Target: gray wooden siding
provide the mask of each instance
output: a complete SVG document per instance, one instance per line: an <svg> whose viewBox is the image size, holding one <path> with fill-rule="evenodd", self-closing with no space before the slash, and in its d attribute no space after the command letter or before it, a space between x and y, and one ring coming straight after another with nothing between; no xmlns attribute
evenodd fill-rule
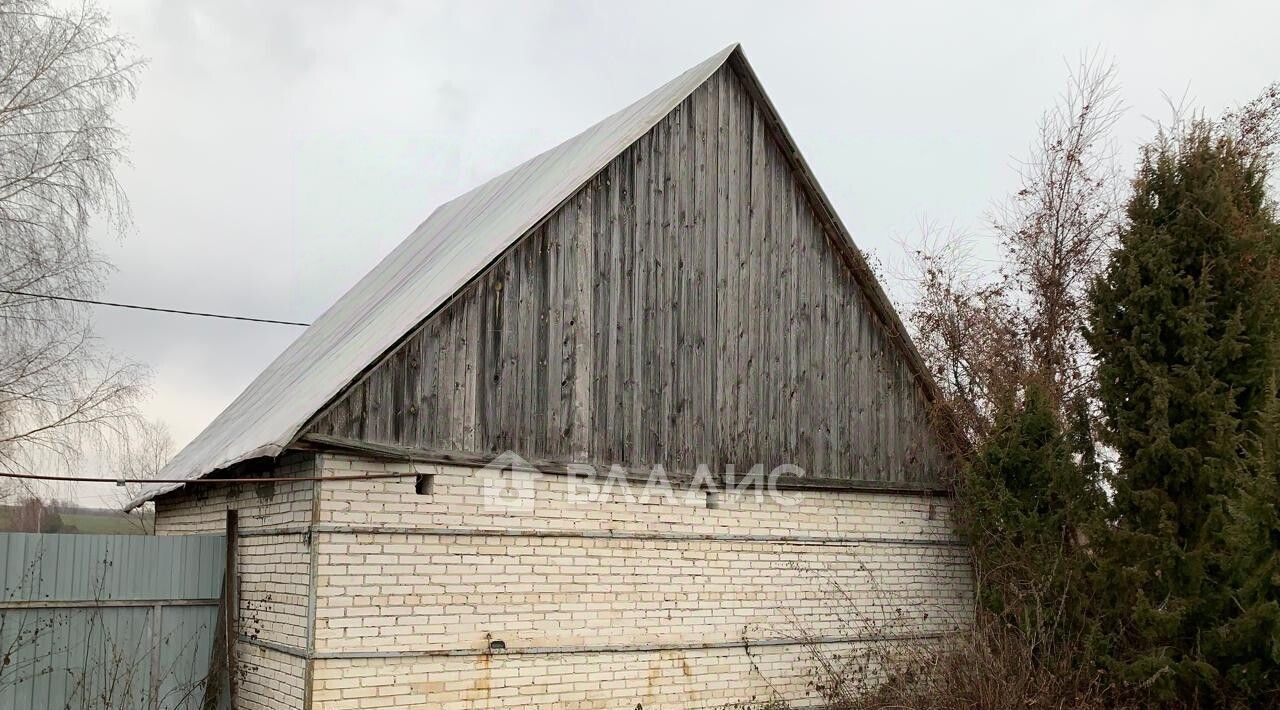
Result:
<svg viewBox="0 0 1280 710"><path fill-rule="evenodd" d="M934 482L944 460L926 415L925 394L834 245L765 118L731 67L725 67L399 345L317 417L308 431L378 443L472 452L516 451L525 457L645 466L660 462L670 471L690 471L699 462L716 468L795 463L814 476L855 480Z"/></svg>

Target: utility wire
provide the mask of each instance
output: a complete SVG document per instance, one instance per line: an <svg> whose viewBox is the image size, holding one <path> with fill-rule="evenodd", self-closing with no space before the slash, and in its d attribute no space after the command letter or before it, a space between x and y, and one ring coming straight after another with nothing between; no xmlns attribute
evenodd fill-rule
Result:
<svg viewBox="0 0 1280 710"><path fill-rule="evenodd" d="M190 311L103 301L62 296L57 296L0 289L0 293L25 297L129 309L221 319L273 324L309 327L309 323L298 322L241 316Z"/></svg>
<svg viewBox="0 0 1280 710"><path fill-rule="evenodd" d="M289 477L214 478L175 479L165 478L113 478L0 472L0 478L7 478L29 480L107 483L122 485L131 483L150 484L165 484L169 483L214 485L218 484L277 483L320 481L349 481L373 479L385 479L411 477L420 474L409 472L399 472L352 474L341 474L329 476Z"/></svg>

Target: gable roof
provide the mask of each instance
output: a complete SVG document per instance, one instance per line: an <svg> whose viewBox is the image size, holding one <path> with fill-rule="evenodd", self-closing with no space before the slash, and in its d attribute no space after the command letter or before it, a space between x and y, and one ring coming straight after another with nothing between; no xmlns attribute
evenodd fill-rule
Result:
<svg viewBox="0 0 1280 710"><path fill-rule="evenodd" d="M239 396L161 470L158 479L192 480L247 460L283 454L310 420L381 356L649 130L731 60L777 134L783 151L796 167L817 208L841 239L841 249L876 313L894 336L930 400L936 399L936 387L880 287L812 176L738 46L734 43L639 100L578 135L437 208L419 227L299 336ZM185 485L178 481L149 486L129 507Z"/></svg>

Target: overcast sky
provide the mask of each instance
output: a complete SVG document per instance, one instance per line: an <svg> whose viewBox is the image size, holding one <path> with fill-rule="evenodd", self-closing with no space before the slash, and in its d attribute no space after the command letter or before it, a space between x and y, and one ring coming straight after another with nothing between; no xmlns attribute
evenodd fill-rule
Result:
<svg viewBox="0 0 1280 710"><path fill-rule="evenodd" d="M739 42L859 246L889 263L925 218L983 235L987 210L1016 185L1015 162L1026 154L1039 116L1063 89L1068 65L1087 52L1103 51L1116 62L1127 111L1116 136L1127 160L1152 131L1151 119L1167 117L1165 95L1185 95L1213 114L1247 100L1280 75L1280 3L1175 2L1009 3L483 2L102 0L149 61L137 97L120 116L131 135L131 165L123 175L136 223L126 240L100 245L116 268L104 295L110 300L305 321L315 318L442 202L583 130L730 43ZM299 329L99 309L96 326L107 346L154 369L153 391L145 412L168 424L179 447L191 439L298 334Z"/></svg>

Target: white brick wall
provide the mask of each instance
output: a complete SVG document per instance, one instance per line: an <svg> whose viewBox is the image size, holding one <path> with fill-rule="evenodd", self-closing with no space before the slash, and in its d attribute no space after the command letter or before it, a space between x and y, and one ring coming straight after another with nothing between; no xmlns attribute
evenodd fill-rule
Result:
<svg viewBox="0 0 1280 710"><path fill-rule="evenodd" d="M813 666L813 658L802 645L780 647L742 648L681 651L341 660L317 661L314 690L315 707L327 710L385 710L405 708L431 708L435 710L526 709L548 710L611 709L693 709L739 707L785 698L799 705L818 705L822 699L812 687L806 669ZM867 644L826 645L821 652L834 655L866 653Z"/></svg>
<svg viewBox="0 0 1280 710"><path fill-rule="evenodd" d="M312 511L313 482L300 481L293 483L273 483L232 485L194 484L156 499L156 534L221 533L225 528L225 512L229 507L240 511L239 528L245 532L310 523ZM309 477L317 475L317 458L311 455L292 455L282 458L274 469L261 475L265 477Z"/></svg>
<svg viewBox="0 0 1280 710"><path fill-rule="evenodd" d="M787 642L806 635L831 641L855 636L936 634L953 629L970 614L971 582L967 556L952 533L946 499L880 493L806 492L793 507L765 498L721 496L718 508L708 510L702 497L643 503L623 499L620 492L591 504L569 498L569 478L551 475L536 478L523 510L486 510L482 483L470 468L418 466L435 477L431 495L415 495L413 478L325 482L318 503L325 531L317 539L318 568L315 698L325 708L492 707L698 707L767 699L773 691L801 701L809 694L805 645ZM332 473L413 472L412 466L325 455L322 469ZM742 648L743 639L766 643L753 651L757 671ZM395 659L348 658L363 653L400 653ZM503 641L507 651L485 654L491 641Z"/></svg>
<svg viewBox="0 0 1280 710"><path fill-rule="evenodd" d="M244 681L242 697L274 698L275 707L301 707L306 679L308 585L311 564L316 574L311 693L314 708L505 707L701 707L766 700L778 694L793 700L813 699L806 638L818 638L826 651L864 648L876 635L929 637L947 632L969 619L972 591L968 559L950 527L948 500L906 494L806 491L792 507L767 498L721 496L717 509L707 509L704 498L628 502L619 494L591 503L568 497L570 478L548 475L533 480L524 510L487 510L476 470L418 466L434 477L431 495L415 494L413 477L321 483L314 504L308 484L277 485L272 500L257 500L255 486L193 500L187 493L159 501L156 526L163 532L193 531L205 520L222 522L221 505L239 508L242 527L260 532L241 541L242 614L252 615L260 639L294 650L295 655L254 647L271 671ZM314 463L293 459L288 470L333 476L416 471L411 465L324 454ZM488 652L497 640L506 650Z"/></svg>
<svg viewBox="0 0 1280 710"><path fill-rule="evenodd" d="M239 662L241 673L237 696L239 710L292 710L304 707L305 687L305 661L301 658L257 645L243 643L238 646Z"/></svg>
<svg viewBox="0 0 1280 710"><path fill-rule="evenodd" d="M614 644L657 644L734 643L745 636L774 639L804 633L832 636L883 631L937 632L951 630L968 605L953 591L965 584L970 571L959 549L895 545L829 545L757 542L512 537L326 534L320 537L316 641L320 651L485 649L492 638L512 648Z"/></svg>
<svg viewBox="0 0 1280 710"><path fill-rule="evenodd" d="M310 552L304 536L297 533L298 527L311 523L314 483L302 481L293 483L217 485L202 484L160 497L156 502L156 534L224 533L227 508L236 509L241 536L237 552L239 580L239 621L241 635L298 647L306 647ZM303 707L304 665L302 659L249 643L239 643L236 648L242 670L239 688L240 710L286 710ZM264 477L310 477L318 474L314 455L285 457Z"/></svg>

